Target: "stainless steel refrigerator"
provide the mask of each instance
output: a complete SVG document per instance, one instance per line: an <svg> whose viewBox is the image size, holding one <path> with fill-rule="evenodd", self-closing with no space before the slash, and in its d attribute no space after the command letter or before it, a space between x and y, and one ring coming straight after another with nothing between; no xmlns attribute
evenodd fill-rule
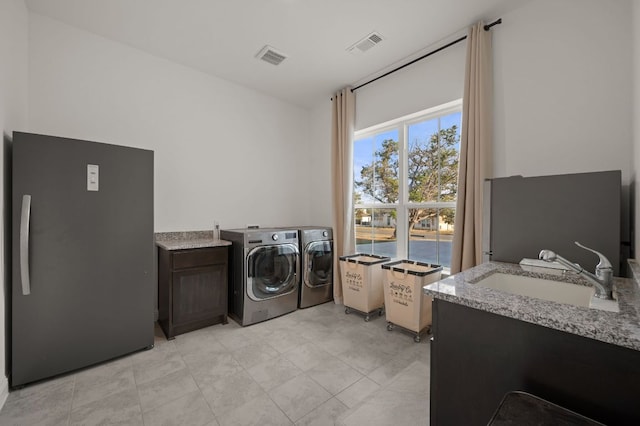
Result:
<svg viewBox="0 0 640 426"><path fill-rule="evenodd" d="M9 381L12 388L98 363L152 346L154 321L153 242L153 151L29 133L14 132L12 150L12 263Z"/></svg>

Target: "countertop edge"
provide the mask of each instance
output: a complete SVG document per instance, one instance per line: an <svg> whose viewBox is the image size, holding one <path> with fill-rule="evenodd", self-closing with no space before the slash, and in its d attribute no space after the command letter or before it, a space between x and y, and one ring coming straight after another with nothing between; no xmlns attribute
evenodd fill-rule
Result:
<svg viewBox="0 0 640 426"><path fill-rule="evenodd" d="M169 251L178 250L218 247L228 246L232 244L230 241L218 239L214 239L214 235L212 230L207 230L203 231L190 231L168 232L161 232L155 233L155 245Z"/></svg>
<svg viewBox="0 0 640 426"><path fill-rule="evenodd" d="M182 240L160 241L156 241L157 246L170 251L190 249L203 248L208 248L230 246L232 243L226 240L220 240L206 239L204 240Z"/></svg>

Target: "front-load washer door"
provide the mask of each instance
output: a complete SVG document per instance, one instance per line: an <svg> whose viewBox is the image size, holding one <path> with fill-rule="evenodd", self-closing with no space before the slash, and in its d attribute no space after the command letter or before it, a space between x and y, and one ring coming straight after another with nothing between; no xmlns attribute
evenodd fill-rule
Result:
<svg viewBox="0 0 640 426"><path fill-rule="evenodd" d="M249 297L255 301L260 301L274 298L288 294L296 290L297 286L299 250L297 246L292 244L261 246L253 248L247 255L247 292Z"/></svg>
<svg viewBox="0 0 640 426"><path fill-rule="evenodd" d="M333 263L333 256L332 241L315 241L308 244L305 250L305 257L306 265L304 273L304 281L305 285L311 288L319 287L328 285L332 283Z"/></svg>

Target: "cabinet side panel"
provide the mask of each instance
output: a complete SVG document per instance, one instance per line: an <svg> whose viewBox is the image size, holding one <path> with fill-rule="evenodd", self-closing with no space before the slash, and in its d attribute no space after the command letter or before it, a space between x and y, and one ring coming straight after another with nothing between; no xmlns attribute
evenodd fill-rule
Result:
<svg viewBox="0 0 640 426"><path fill-rule="evenodd" d="M605 424L640 424L640 409L634 396L640 394L640 352L447 302L437 299L434 311L434 361L432 373L432 425L486 425L505 394L516 390L525 391Z"/></svg>

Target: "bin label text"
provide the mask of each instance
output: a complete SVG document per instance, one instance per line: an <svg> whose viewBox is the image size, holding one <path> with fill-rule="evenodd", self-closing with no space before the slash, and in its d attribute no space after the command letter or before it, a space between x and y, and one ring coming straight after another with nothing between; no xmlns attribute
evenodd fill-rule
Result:
<svg viewBox="0 0 640 426"><path fill-rule="evenodd" d="M390 287L389 293L393 302L400 305L407 306L411 303L413 303L413 290L411 286L400 283L390 282L389 289Z"/></svg>
<svg viewBox="0 0 640 426"><path fill-rule="evenodd" d="M349 289L356 292L359 292L363 286L363 279L361 274L356 272L346 272L346 283Z"/></svg>

